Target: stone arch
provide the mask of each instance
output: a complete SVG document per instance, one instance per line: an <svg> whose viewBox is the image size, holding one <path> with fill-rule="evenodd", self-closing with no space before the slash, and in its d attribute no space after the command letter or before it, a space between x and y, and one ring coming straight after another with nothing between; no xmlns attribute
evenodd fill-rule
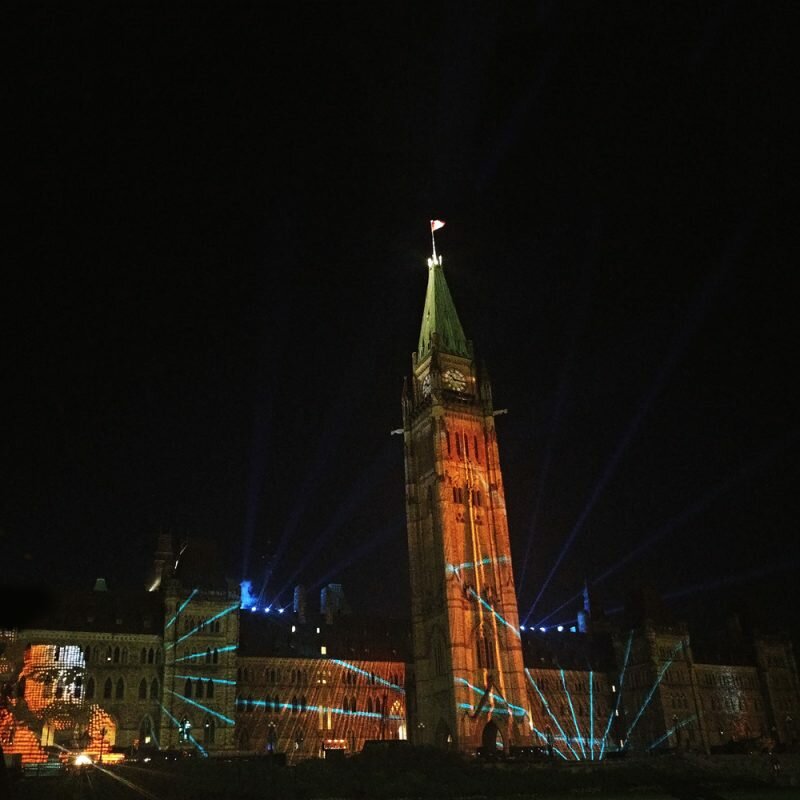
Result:
<svg viewBox="0 0 800 800"><path fill-rule="evenodd" d="M485 724L482 734L482 746L484 754L492 754L504 751L504 741L501 733L494 721L490 720Z"/></svg>

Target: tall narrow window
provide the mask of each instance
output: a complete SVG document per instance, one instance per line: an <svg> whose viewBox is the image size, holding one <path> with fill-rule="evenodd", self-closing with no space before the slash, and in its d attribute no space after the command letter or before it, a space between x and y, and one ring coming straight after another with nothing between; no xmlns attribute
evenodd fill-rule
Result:
<svg viewBox="0 0 800 800"><path fill-rule="evenodd" d="M159 696L159 685L158 680L154 678L150 685L150 700L157 700Z"/></svg>
<svg viewBox="0 0 800 800"><path fill-rule="evenodd" d="M477 436L474 436L473 439L475 459L478 462L480 462L480 457L478 445L478 441Z"/></svg>
<svg viewBox="0 0 800 800"><path fill-rule="evenodd" d="M193 697L192 696L192 683L191 679L186 679L184 689L184 695L189 698Z"/></svg>
<svg viewBox="0 0 800 800"><path fill-rule="evenodd" d="M209 679L206 684L206 698L214 698L214 685L213 681Z"/></svg>
<svg viewBox="0 0 800 800"><path fill-rule="evenodd" d="M143 678L140 682L139 686L138 695L139 699L143 700L147 699L147 684L146 679Z"/></svg>
<svg viewBox="0 0 800 800"><path fill-rule="evenodd" d="M462 455L461 439L461 435L457 432L455 435L456 445L456 452L459 457Z"/></svg>
<svg viewBox="0 0 800 800"><path fill-rule="evenodd" d="M124 680L120 677L117 682L115 695L116 699L124 699Z"/></svg>
<svg viewBox="0 0 800 800"><path fill-rule="evenodd" d="M113 686L111 678L107 678L104 684L103 693L103 699L112 699Z"/></svg>
<svg viewBox="0 0 800 800"><path fill-rule="evenodd" d="M451 440L449 431L446 431L446 436L447 452L449 456L451 453Z"/></svg>
<svg viewBox="0 0 800 800"><path fill-rule="evenodd" d="M86 687L86 699L89 700L94 699L95 693L95 682L93 677L90 677L87 682Z"/></svg>

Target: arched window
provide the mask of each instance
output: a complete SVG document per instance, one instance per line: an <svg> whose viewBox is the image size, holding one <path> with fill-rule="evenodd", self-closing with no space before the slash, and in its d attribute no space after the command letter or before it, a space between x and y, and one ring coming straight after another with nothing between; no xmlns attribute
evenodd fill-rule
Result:
<svg viewBox="0 0 800 800"><path fill-rule="evenodd" d="M350 709L353 713L357 712L357 699L355 695L351 698L351 704Z"/></svg>
<svg viewBox="0 0 800 800"><path fill-rule="evenodd" d="M184 691L184 696L190 698L192 697L192 680L187 678L185 682Z"/></svg>
<svg viewBox="0 0 800 800"><path fill-rule="evenodd" d="M301 711L304 712L307 710L306 696L301 696L300 701Z"/></svg>
<svg viewBox="0 0 800 800"><path fill-rule="evenodd" d="M493 644L491 637L487 636L481 631L477 638L477 659L479 668L488 669L494 669L495 665L495 656Z"/></svg>
<svg viewBox="0 0 800 800"><path fill-rule="evenodd" d="M139 684L138 697L141 700L147 700L147 681L143 677Z"/></svg>
<svg viewBox="0 0 800 800"><path fill-rule="evenodd" d="M150 648L148 652L148 661L149 665L154 663L154 659L155 653L153 649L154 648Z"/></svg>
<svg viewBox="0 0 800 800"><path fill-rule="evenodd" d="M120 649L117 645L113 650L113 663L119 663L120 659Z"/></svg>
<svg viewBox="0 0 800 800"><path fill-rule="evenodd" d="M279 697L276 694L273 698L273 705L276 713L280 713L281 709L281 705Z"/></svg>
<svg viewBox="0 0 800 800"><path fill-rule="evenodd" d="M207 648L205 656L205 663L211 663L212 656L211 649Z"/></svg>
<svg viewBox="0 0 800 800"><path fill-rule="evenodd" d="M106 661L111 663L112 659L113 651L111 646L109 645L106 650Z"/></svg>
<svg viewBox="0 0 800 800"><path fill-rule="evenodd" d="M371 698L368 697L366 703L366 710L368 714L372 714L372 702Z"/></svg>
<svg viewBox="0 0 800 800"><path fill-rule="evenodd" d="M122 655L121 659L123 664L127 664L128 662L128 652L127 648L123 648L122 651Z"/></svg>
<svg viewBox="0 0 800 800"><path fill-rule="evenodd" d="M141 649L140 658L140 663L145 665L147 656L147 651L146 647Z"/></svg>
<svg viewBox="0 0 800 800"><path fill-rule="evenodd" d="M116 685L115 698L118 699L124 699L124 682L122 676L117 681Z"/></svg>
<svg viewBox="0 0 800 800"><path fill-rule="evenodd" d="M295 695L293 696L292 696L290 713L293 714L297 713L297 696Z"/></svg>
<svg viewBox="0 0 800 800"><path fill-rule="evenodd" d="M235 701L235 707L236 711L242 711L244 706L243 698L239 695L237 695Z"/></svg>
<svg viewBox="0 0 800 800"><path fill-rule="evenodd" d="M214 685L213 681L209 679L206 685L206 698L214 698Z"/></svg>
<svg viewBox="0 0 800 800"><path fill-rule="evenodd" d="M214 648L212 656L212 661L214 664L218 663L218 656L219 658L218 649Z"/></svg>
<svg viewBox="0 0 800 800"><path fill-rule="evenodd" d="M150 688L150 700L157 700L159 696L159 681L155 678L151 681Z"/></svg>
<svg viewBox="0 0 800 800"><path fill-rule="evenodd" d="M155 652L155 662L156 664L160 664L161 658L161 652L160 648L157 648Z"/></svg>
<svg viewBox="0 0 800 800"><path fill-rule="evenodd" d="M93 677L89 677L86 685L86 689L85 698L88 700L94 699L95 693L95 681Z"/></svg>
<svg viewBox="0 0 800 800"><path fill-rule="evenodd" d="M113 684L110 677L105 680L103 691L103 699L111 699L113 691Z"/></svg>

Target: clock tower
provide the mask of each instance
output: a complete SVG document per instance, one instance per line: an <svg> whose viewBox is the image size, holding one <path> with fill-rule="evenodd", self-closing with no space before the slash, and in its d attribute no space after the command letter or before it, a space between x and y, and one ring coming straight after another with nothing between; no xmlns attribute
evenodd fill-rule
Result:
<svg viewBox="0 0 800 800"><path fill-rule="evenodd" d="M404 385L403 404L406 499L417 707L415 741L472 752L480 746L492 751L530 742L529 714L504 496L490 384L485 372L476 368L472 344L465 336L443 273L442 258L435 253L428 261L428 282L418 347L412 358L412 376Z"/></svg>

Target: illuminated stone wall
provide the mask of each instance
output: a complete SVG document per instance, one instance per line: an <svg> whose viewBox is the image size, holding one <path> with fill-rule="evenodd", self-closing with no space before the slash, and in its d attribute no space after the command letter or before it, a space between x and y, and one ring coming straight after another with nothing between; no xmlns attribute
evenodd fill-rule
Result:
<svg viewBox="0 0 800 800"><path fill-rule="evenodd" d="M360 751L367 739L405 739L407 734L405 691L405 665L400 662L370 661L346 661L333 659L246 657L239 660L238 689L235 714L237 746L240 751L263 754L271 751L285 753L290 761L322 756L327 749L345 750L351 753Z"/></svg>

